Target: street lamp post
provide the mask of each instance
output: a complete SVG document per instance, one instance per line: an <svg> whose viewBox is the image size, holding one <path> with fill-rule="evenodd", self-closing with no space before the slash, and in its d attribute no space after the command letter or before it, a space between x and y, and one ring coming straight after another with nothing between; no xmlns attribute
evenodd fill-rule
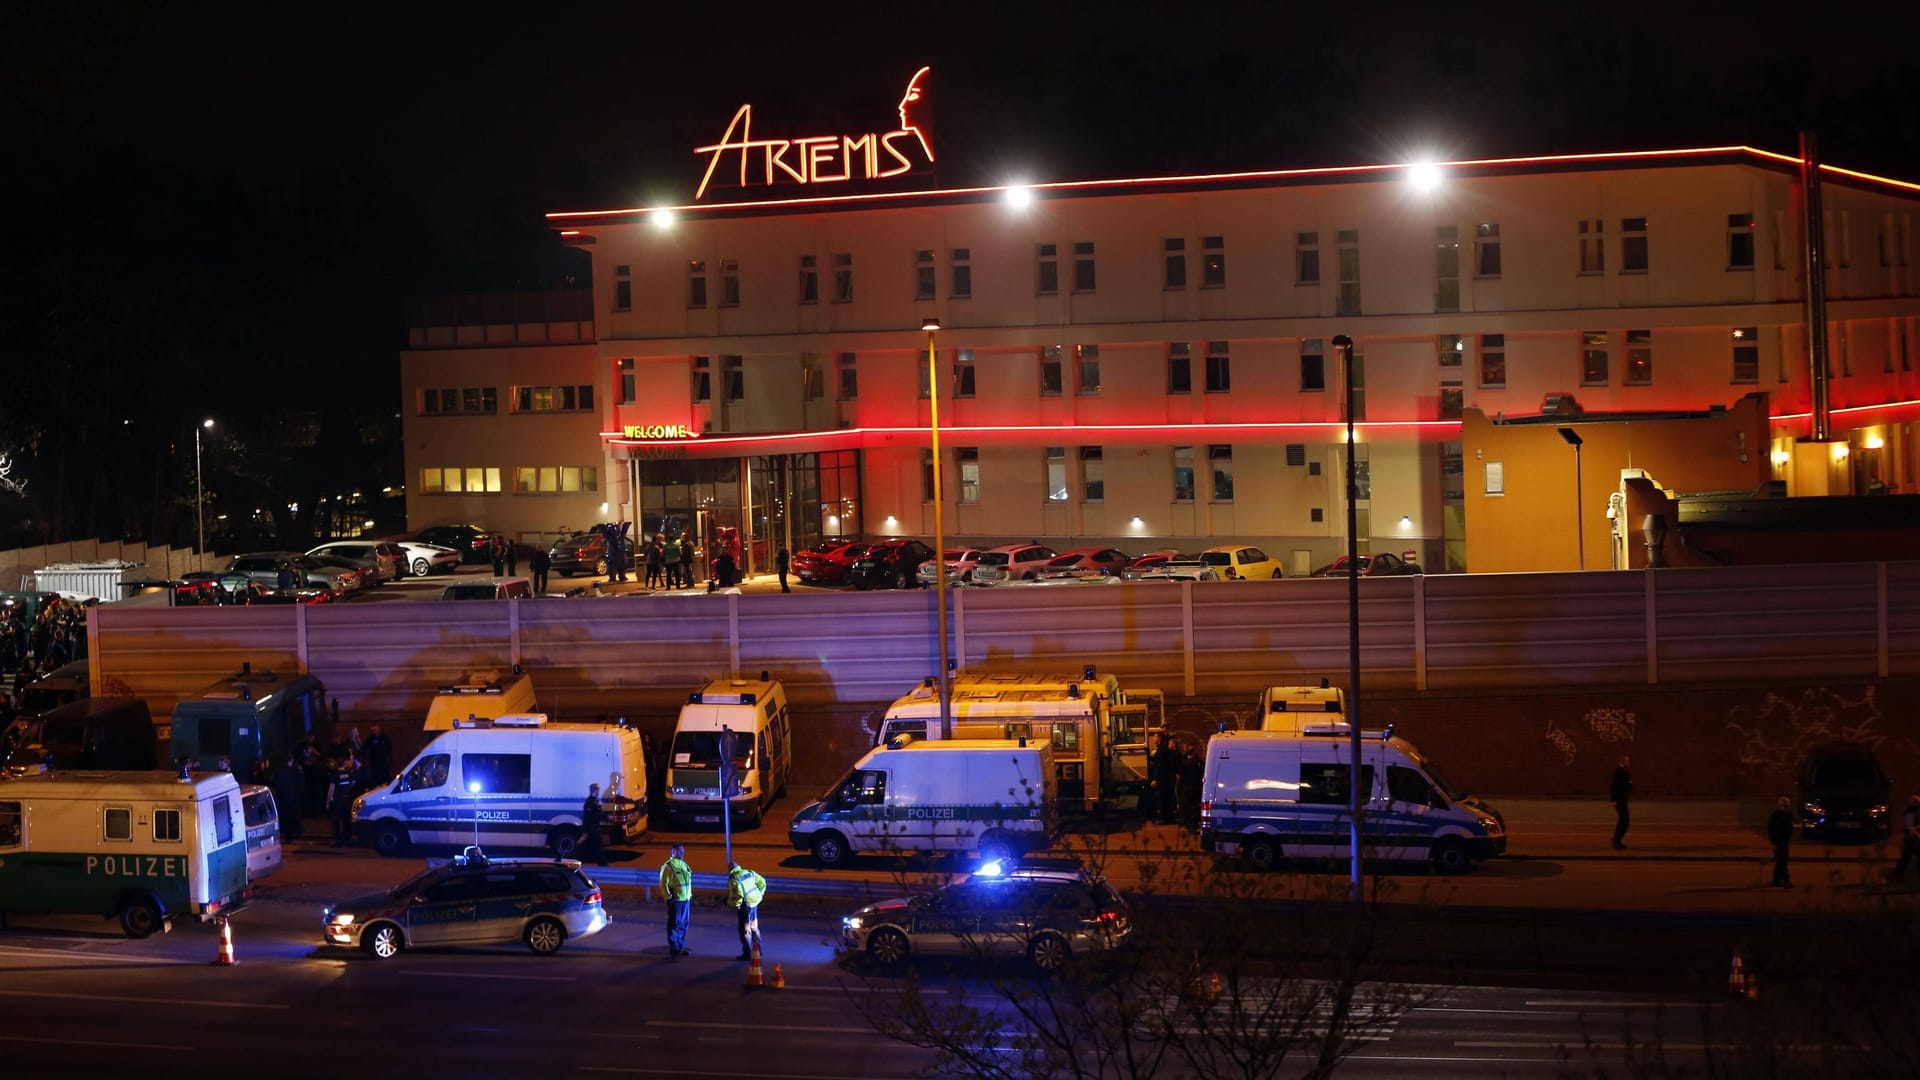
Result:
<svg viewBox="0 0 1920 1080"><path fill-rule="evenodd" d="M210 430L214 425L214 421L209 417L194 429L195 448L196 498L196 512L197 540L196 555L205 555L204 526L204 504L201 461L202 457L202 430Z"/></svg>
<svg viewBox="0 0 1920 1080"><path fill-rule="evenodd" d="M1574 449L1576 482L1576 546L1578 554L1578 569L1584 570L1583 503L1581 457L1582 437L1571 427L1561 427L1557 429L1560 437Z"/></svg>
<svg viewBox="0 0 1920 1080"><path fill-rule="evenodd" d="M1360 698L1360 651L1357 480L1352 339L1345 334L1332 338L1343 371L1346 438L1346 461L1345 465L1349 642L1349 681L1346 706L1350 748L1350 878L1351 898L1356 904L1362 900L1363 838L1362 814L1367 793L1362 791L1362 746Z"/></svg>
<svg viewBox="0 0 1920 1080"><path fill-rule="evenodd" d="M932 497L934 509L935 542L934 549L938 651L938 686L942 739L952 740L950 669L947 622L947 586L944 561L944 506L938 412L937 334L941 327L939 319L930 317L923 320L923 329L927 335L927 363L928 369L930 450L932 462Z"/></svg>

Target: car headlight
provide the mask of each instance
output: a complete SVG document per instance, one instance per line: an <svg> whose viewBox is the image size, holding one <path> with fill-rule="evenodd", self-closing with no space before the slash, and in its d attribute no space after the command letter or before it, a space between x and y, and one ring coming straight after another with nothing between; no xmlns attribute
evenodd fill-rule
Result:
<svg viewBox="0 0 1920 1080"><path fill-rule="evenodd" d="M843 917L843 928L850 930L860 930L863 926L863 918L859 915Z"/></svg>
<svg viewBox="0 0 1920 1080"><path fill-rule="evenodd" d="M353 925L356 920L354 915L345 913L331 915L328 921L330 925L343 927Z"/></svg>
<svg viewBox="0 0 1920 1080"><path fill-rule="evenodd" d="M1816 816L1824 816L1825 812L1823 805L1819 802L1813 801L1808 801L1803 803L1803 811L1808 814Z"/></svg>
<svg viewBox="0 0 1920 1080"><path fill-rule="evenodd" d="M1499 831L1500 824L1498 820L1489 816L1480 816L1478 819L1479 826L1484 830L1490 833Z"/></svg>
<svg viewBox="0 0 1920 1080"><path fill-rule="evenodd" d="M1872 805L1869 810L1869 815L1876 818L1888 816L1889 808L1886 803Z"/></svg>

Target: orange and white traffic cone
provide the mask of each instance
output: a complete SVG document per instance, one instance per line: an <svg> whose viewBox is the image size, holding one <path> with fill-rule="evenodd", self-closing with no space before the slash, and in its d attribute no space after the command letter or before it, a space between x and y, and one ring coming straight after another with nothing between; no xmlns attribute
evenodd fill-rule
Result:
<svg viewBox="0 0 1920 1080"><path fill-rule="evenodd" d="M752 943L750 964L746 984L747 988L762 988L765 984L762 966L761 953L758 941L756 940Z"/></svg>
<svg viewBox="0 0 1920 1080"><path fill-rule="evenodd" d="M1748 977L1745 972L1740 949L1737 945L1733 953L1728 983L1728 991L1731 995L1741 996L1747 993Z"/></svg>
<svg viewBox="0 0 1920 1080"><path fill-rule="evenodd" d="M786 984L782 964L776 963L772 976L772 988L777 989L783 989Z"/></svg>
<svg viewBox="0 0 1920 1080"><path fill-rule="evenodd" d="M212 963L216 966L230 966L236 964L231 928L229 919L222 916L219 920L219 937L216 958Z"/></svg>
<svg viewBox="0 0 1920 1080"><path fill-rule="evenodd" d="M1209 977L1208 989L1210 998L1217 999L1221 996L1222 990L1222 981L1219 973L1213 973Z"/></svg>

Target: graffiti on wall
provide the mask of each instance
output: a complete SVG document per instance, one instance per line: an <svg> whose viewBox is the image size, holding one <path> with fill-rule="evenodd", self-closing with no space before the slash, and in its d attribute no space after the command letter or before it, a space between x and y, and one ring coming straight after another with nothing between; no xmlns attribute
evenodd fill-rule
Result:
<svg viewBox="0 0 1920 1080"><path fill-rule="evenodd" d="M1735 759L1745 772L1761 775L1791 773L1814 745L1835 742L1857 743L1883 753L1890 738L1872 685L1866 687L1858 698L1849 698L1826 687L1807 688L1796 699L1769 692L1757 706L1742 705L1731 708L1724 727L1737 741Z"/></svg>
<svg viewBox="0 0 1920 1080"><path fill-rule="evenodd" d="M1561 754L1564 764L1571 766L1577 760L1581 734L1586 734L1604 744L1633 744L1636 732L1636 715L1627 709L1603 707L1588 710L1583 716L1580 725L1563 726L1555 719L1549 719L1545 735L1545 740Z"/></svg>

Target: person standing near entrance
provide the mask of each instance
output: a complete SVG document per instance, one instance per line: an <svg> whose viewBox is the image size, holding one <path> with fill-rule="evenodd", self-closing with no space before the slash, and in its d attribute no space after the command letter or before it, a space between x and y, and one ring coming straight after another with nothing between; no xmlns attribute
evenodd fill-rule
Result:
<svg viewBox="0 0 1920 1080"><path fill-rule="evenodd" d="M692 587L695 579L693 571L694 565L695 545L689 534L683 531L680 537L680 548L679 557L681 582L683 587Z"/></svg>
<svg viewBox="0 0 1920 1080"><path fill-rule="evenodd" d="M654 538L644 545L645 575L644 584L648 589L660 587L663 579L662 562L663 555L660 535L656 534Z"/></svg>
<svg viewBox="0 0 1920 1080"><path fill-rule="evenodd" d="M1625 848L1624 839L1630 824L1629 806L1632 790L1632 781L1630 769L1630 756L1623 754L1611 780L1610 797L1616 811L1616 825L1611 844L1616 850Z"/></svg>
<svg viewBox="0 0 1920 1080"><path fill-rule="evenodd" d="M1768 837L1773 849L1773 874L1771 884L1776 887L1792 888L1789 872L1789 849L1795 826L1790 799L1784 795L1777 799L1776 808L1769 817L1767 828Z"/></svg>
<svg viewBox="0 0 1920 1080"><path fill-rule="evenodd" d="M667 588L679 588L682 584L679 577L680 569L680 542L677 536L668 536L662 545L662 558Z"/></svg>
<svg viewBox="0 0 1920 1080"><path fill-rule="evenodd" d="M543 595L548 587L550 564L550 557L546 549L536 547L529 557L529 567L532 578L532 590L535 595Z"/></svg>
<svg viewBox="0 0 1920 1080"><path fill-rule="evenodd" d="M766 890L766 882L763 876L741 866L736 862L729 862L729 903L738 911L738 930L741 947L740 960L751 960L753 950L759 948L761 939L758 921L758 909Z"/></svg>
<svg viewBox="0 0 1920 1080"><path fill-rule="evenodd" d="M787 593L791 592L788 582L791 558L789 550L786 545L782 544L777 551L775 559L776 568L782 592Z"/></svg>
<svg viewBox="0 0 1920 1080"><path fill-rule="evenodd" d="M659 877L660 889L669 906L668 919L668 937L671 956L676 958L690 953L686 946L686 939L690 918L692 872L684 859L684 845L674 844L670 850L670 857L662 866Z"/></svg>

